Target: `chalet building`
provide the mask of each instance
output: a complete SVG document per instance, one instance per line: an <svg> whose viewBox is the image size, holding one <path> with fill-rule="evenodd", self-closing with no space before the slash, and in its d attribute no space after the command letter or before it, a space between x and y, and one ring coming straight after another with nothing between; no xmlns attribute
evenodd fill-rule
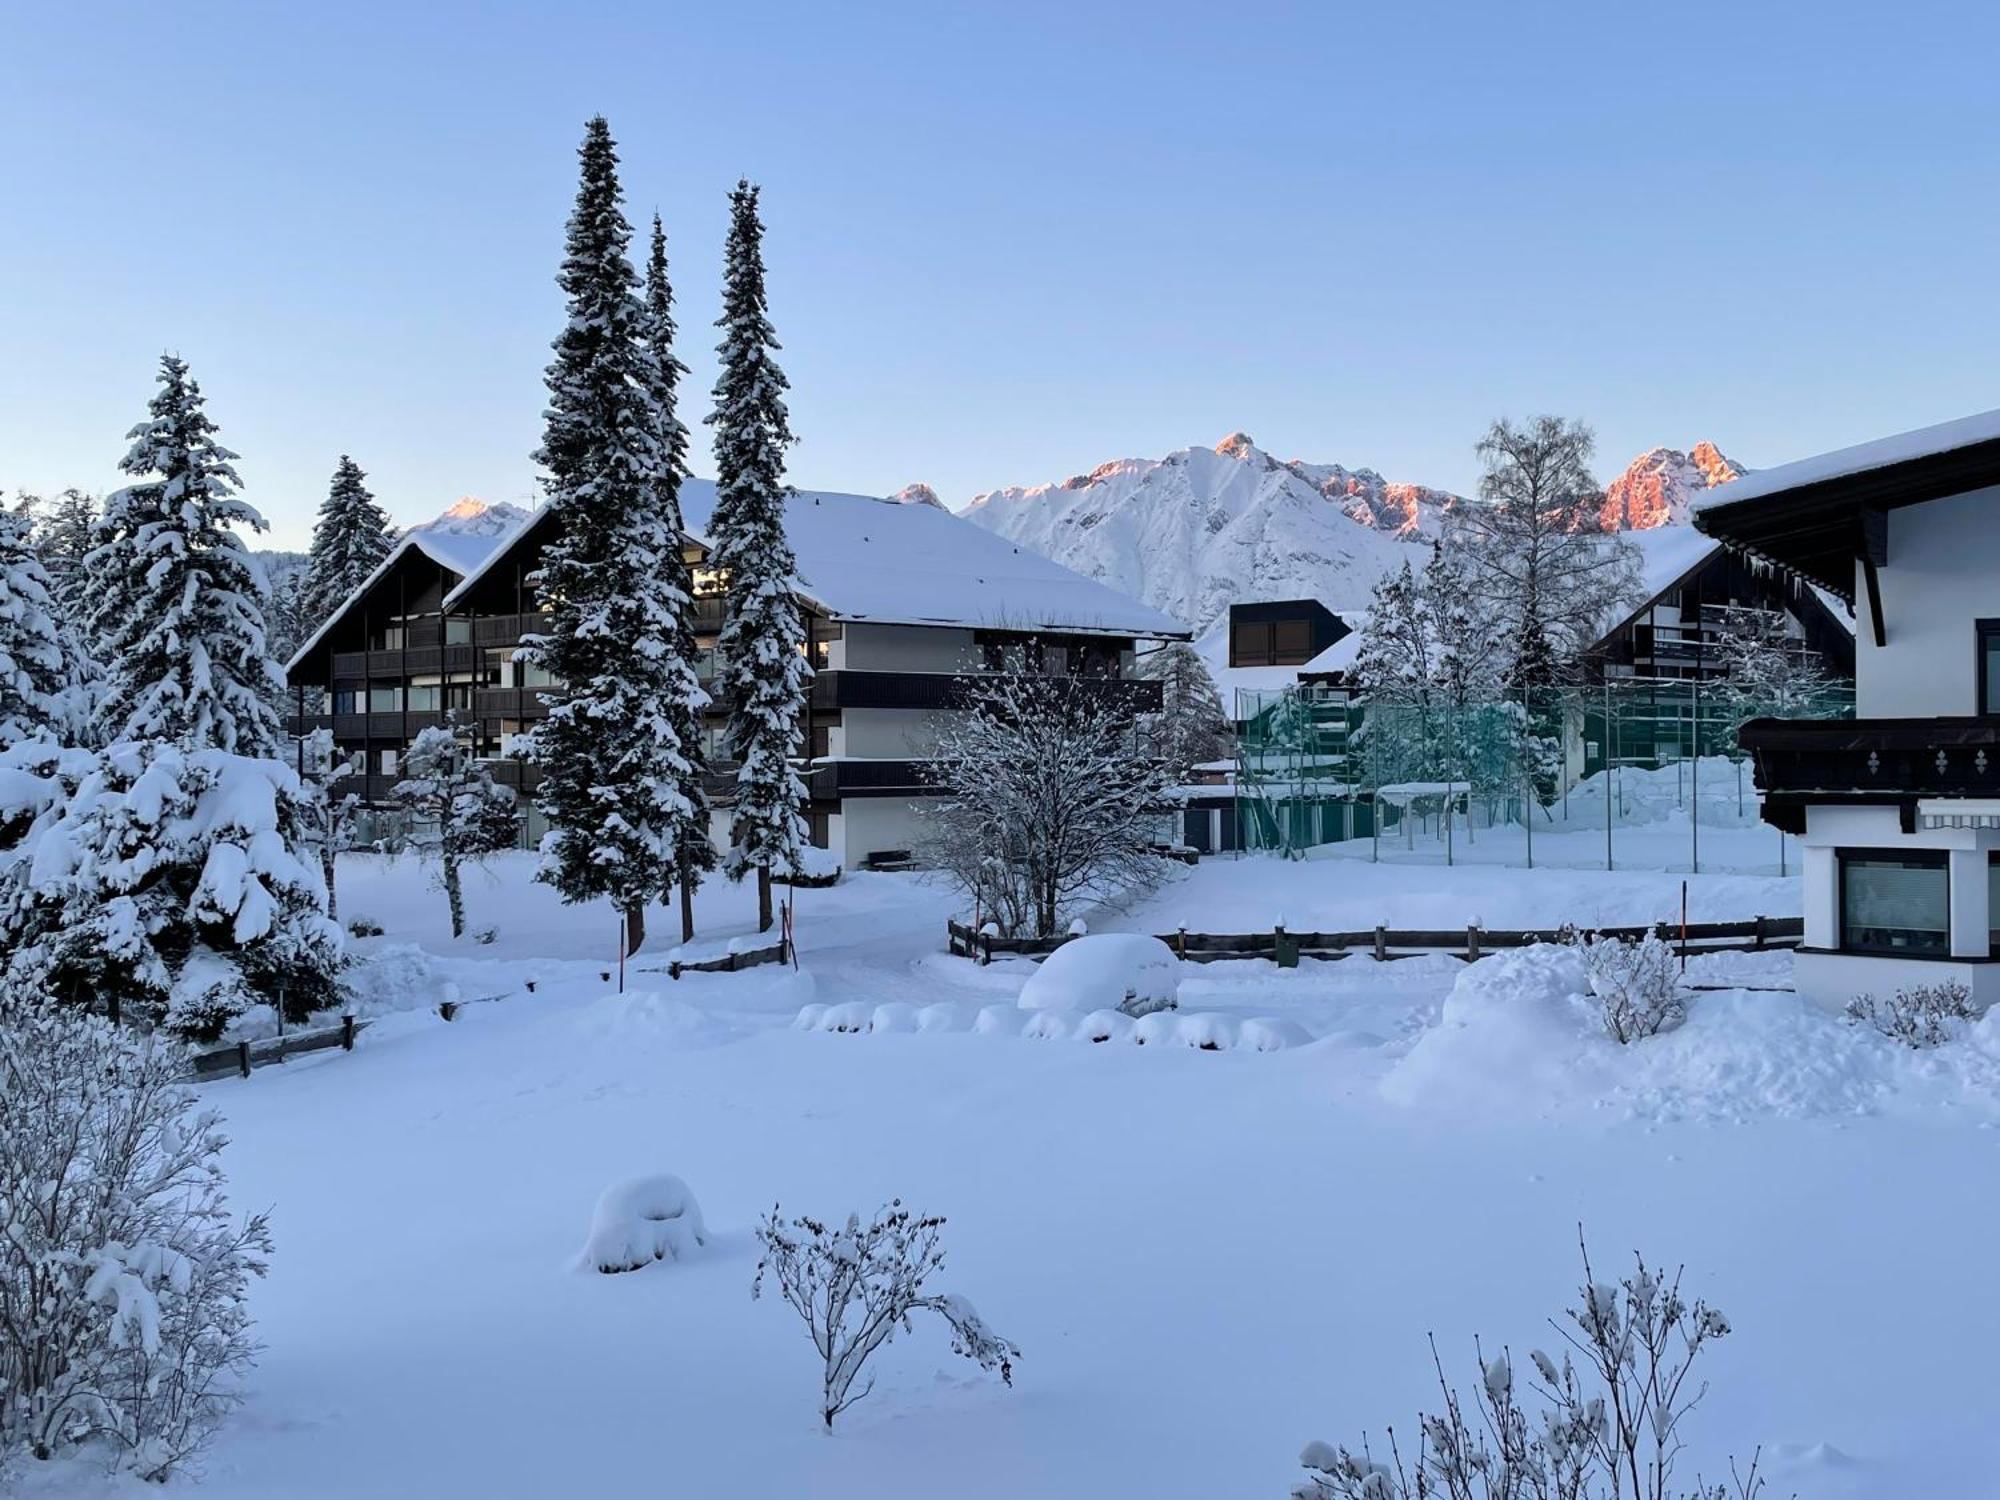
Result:
<svg viewBox="0 0 2000 1500"><path fill-rule="evenodd" d="M1805 938L1795 971L1800 992L1829 1003L1949 979L1964 982L1982 1004L2000 997L2000 709L2000 411L1754 473L1714 492L1697 513L1696 526L1749 556L1857 605L1855 720L1757 720L1743 729L1742 741L1754 756L1766 820L1799 837L1804 850Z"/></svg>
<svg viewBox="0 0 2000 1500"><path fill-rule="evenodd" d="M1350 632L1349 624L1316 600L1302 599L1289 601L1237 603L1230 605L1228 619L1228 667L1235 668L1303 666Z"/></svg>
<svg viewBox="0 0 2000 1500"><path fill-rule="evenodd" d="M803 491L787 505L787 531L799 565L795 587L814 676L799 748L813 842L848 867L908 853L917 840L917 802L929 794L922 772L939 726L961 707L970 678L996 672L1056 673L1091 679L1138 713L1159 707L1159 683L1133 678L1139 641L1188 638L1179 622L935 507ZM348 785L372 809L386 806L409 740L455 707L470 716L476 753L491 760L493 775L523 793L524 837L532 844L543 831L531 801L539 772L508 752L547 710L540 700L560 687L518 658L520 637L546 628L529 580L560 523L545 509L501 540L422 532L409 535L287 664L297 729L331 729L337 758L352 769ZM690 530L682 545L695 579L699 676L712 679L726 582L706 567L708 548L700 534L715 501L712 483L690 480L682 496ZM726 799L734 769L723 760L721 705L706 720L712 796Z"/></svg>
<svg viewBox="0 0 2000 1500"><path fill-rule="evenodd" d="M1855 669L1852 623L1824 593L1795 576L1765 567L1692 528L1676 526L1628 535L1640 552L1643 601L1612 624L1583 657L1592 682L1642 677L1666 683L1720 678L1727 668L1721 644L1751 613L1769 615L1801 652L1816 655L1829 677L1851 681Z"/></svg>

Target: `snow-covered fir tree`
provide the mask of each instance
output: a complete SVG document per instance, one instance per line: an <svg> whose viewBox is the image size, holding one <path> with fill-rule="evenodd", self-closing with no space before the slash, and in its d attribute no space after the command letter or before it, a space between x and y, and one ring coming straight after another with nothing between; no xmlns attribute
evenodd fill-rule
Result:
<svg viewBox="0 0 2000 1500"><path fill-rule="evenodd" d="M364 484L365 473L349 455L339 457L327 496L318 510L298 606L302 631L307 635L324 623L338 606L364 582L394 547L395 538L387 513Z"/></svg>
<svg viewBox="0 0 2000 1500"><path fill-rule="evenodd" d="M438 879L448 901L452 937L463 937L465 925L461 867L516 844L517 831L513 791L495 784L486 761L475 758L455 711L447 724L426 727L411 743L402 759L402 776L390 794L405 816L404 841L438 869Z"/></svg>
<svg viewBox="0 0 2000 1500"><path fill-rule="evenodd" d="M645 910L677 877L679 854L698 811L684 791L695 774L683 736L699 689L682 631L691 600L679 580L678 482L668 425L656 403L661 374L651 315L638 295L612 137L602 117L590 120L580 153L581 175L559 278L570 312L545 378L549 393L544 442L537 455L557 529L535 581L550 622L525 653L564 686L530 740L530 753L544 770L536 801L551 826L542 846L541 876L571 901L608 897L625 918L628 951L643 942Z"/></svg>
<svg viewBox="0 0 2000 1500"><path fill-rule="evenodd" d="M1630 544L1601 530L1602 491L1589 468L1595 438L1587 426L1543 415L1518 426L1506 420L1495 423L1477 446L1483 469L1477 501L1453 507L1447 529L1452 548L1464 561L1477 606L1495 620L1506 644L1506 680L1510 686L1546 684L1571 677L1581 654L1596 640L1607 618L1637 592L1638 555Z"/></svg>
<svg viewBox="0 0 2000 1500"><path fill-rule="evenodd" d="M119 467L140 481L110 496L97 522L86 567L92 653L106 675L100 721L104 740L165 740L193 750L210 746L256 758L277 753L276 674L267 646L262 571L232 527L265 530L260 513L236 497L235 455L219 445L197 385L178 356L165 355L148 419L131 430L132 446Z"/></svg>
<svg viewBox="0 0 2000 1500"><path fill-rule="evenodd" d="M270 584L265 605L268 650L274 663L282 669L319 623L310 619L306 604L308 579L304 571L294 569ZM280 678L277 701L282 709L285 699L282 682Z"/></svg>
<svg viewBox="0 0 2000 1500"><path fill-rule="evenodd" d="M86 627L88 612L82 605L86 596L85 560L93 545L92 535L99 509L97 498L73 486L44 503L37 512L35 539L39 554L50 578L56 600L70 625L81 633Z"/></svg>
<svg viewBox="0 0 2000 1500"><path fill-rule="evenodd" d="M63 1003L115 1010L191 1040L212 1040L243 1010L259 1002L280 1005L293 1020L335 1003L341 956L340 934L325 913L324 886L318 871L299 856L309 821L297 776L281 762L142 739L116 742L93 754L51 762L40 769L44 793L10 860L1 860L0 939L10 983Z"/></svg>
<svg viewBox="0 0 2000 1500"><path fill-rule="evenodd" d="M76 1452L160 1482L188 1463L241 1398L241 1381L256 1353L248 1311L249 1282L264 1272L273 1243L262 1214L238 1222L228 1210L220 1117L185 1083L186 1057L156 1037L11 993L0 998L0 1379L0 1470L19 1453L46 1459Z"/></svg>
<svg viewBox="0 0 2000 1500"><path fill-rule="evenodd" d="M1150 750L1161 758L1177 781L1187 782L1198 765L1228 756L1232 744L1229 723L1210 672L1188 642L1170 642L1142 658L1142 675L1162 684L1162 711L1146 717L1141 730Z"/></svg>
<svg viewBox="0 0 2000 1500"><path fill-rule="evenodd" d="M717 500L711 521L712 564L727 576L726 616L718 641L717 696L728 706L727 750L738 762L725 869L733 880L757 873L760 931L771 927L771 869L793 869L807 834L801 810L807 794L791 762L802 731L810 670L804 655L805 621L791 590L795 561L785 531L784 448L794 440L783 398L788 383L772 356L779 346L767 312L757 188L742 180L731 194L731 223L726 260L720 372L709 422L716 428Z"/></svg>
<svg viewBox="0 0 2000 1500"><path fill-rule="evenodd" d="M649 372L654 405L668 462L655 482L661 491L661 518L676 541L664 560L666 577L678 599L662 594L662 603L672 603L676 620L666 666L677 682L663 704L686 763L680 791L691 813L680 821L675 860L684 943L694 936L693 894L703 875L717 867L719 857L709 834L702 713L708 702L694 665L698 652L694 630L692 574L677 542L685 529L678 491L688 472L689 433L678 415L679 380L688 370L674 355L676 328L663 225L654 215L645 282L647 345L653 360Z"/></svg>
<svg viewBox="0 0 2000 1500"><path fill-rule="evenodd" d="M28 517L14 512L0 513L0 750L25 740L48 739L61 743L73 743L79 730L77 687L52 585L30 538Z"/></svg>
<svg viewBox="0 0 2000 1500"><path fill-rule="evenodd" d="M297 759L301 785L305 841L317 851L326 894L326 914L331 919L338 920L337 856L358 846L360 798L357 793L337 789L352 774L337 748L331 730L323 728L313 731L301 741Z"/></svg>

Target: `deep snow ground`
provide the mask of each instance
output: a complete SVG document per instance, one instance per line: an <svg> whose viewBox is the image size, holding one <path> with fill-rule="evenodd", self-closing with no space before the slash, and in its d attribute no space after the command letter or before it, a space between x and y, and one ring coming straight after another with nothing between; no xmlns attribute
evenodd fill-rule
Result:
<svg viewBox="0 0 2000 1500"><path fill-rule="evenodd" d="M1605 1271L1632 1249L1688 1265L1688 1286L1726 1309L1737 1331L1716 1349L1688 1466L1764 1445L1775 1497L1984 1496L2000 1452L1980 1390L2000 1318L1985 1251L2000 1224L1991 1069L1907 1058L1780 995L1701 995L1685 1036L1630 1054L1580 1035L1533 995L1501 1010L1450 999L1456 960L1210 966L1184 985L1182 1007L1297 1018L1319 1041L1272 1055L951 1034L837 1036L790 1027L806 1001L1010 1001L1023 966L976 968L938 953L947 896L907 876L867 876L800 899L803 971L639 978L622 998L597 976L611 923L561 908L511 860L469 897L475 925L505 917L492 947L441 942L443 903L414 870L361 859L342 869L343 903L388 925L377 951L416 941L443 958L404 954L408 999L444 981L510 996L446 1024L421 1009L382 1019L352 1056L326 1054L209 1088L230 1119L235 1201L272 1208L279 1255L255 1302L267 1350L250 1403L207 1460L209 1497L807 1495L828 1500L1283 1496L1301 1443L1406 1425L1432 1391L1424 1334L1435 1331L1454 1374L1469 1369L1471 1338L1537 1344L1573 1289L1578 1222ZM753 1219L770 1204L833 1215L896 1196L949 1217L944 1287L964 1292L1025 1353L1012 1391L957 1359L924 1327L885 1354L881 1386L828 1438L817 1431L813 1356L788 1309L750 1299ZM1443 921L1442 906L1477 902L1488 924L1554 921L1591 894L1574 873L1428 869L1315 890L1295 882L1325 866L1269 864L1250 884L1285 883L1288 921ZM597 1193L615 1178L678 1172L698 1193L715 1241L697 1260L610 1278L570 1270ZM1117 925L1145 926L1185 905L1221 928L1217 861ZM1715 916L1794 910L1771 881L1712 888ZM1678 890L1678 876L1599 895L1595 920ZM704 924L742 927L751 897L723 885L704 895ZM1783 959L1701 960L1714 978L1781 979Z"/></svg>

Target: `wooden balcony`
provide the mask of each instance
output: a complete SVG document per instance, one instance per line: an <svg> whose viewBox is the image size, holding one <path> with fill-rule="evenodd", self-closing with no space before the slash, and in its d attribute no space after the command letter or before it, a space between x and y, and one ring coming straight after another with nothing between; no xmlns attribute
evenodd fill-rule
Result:
<svg viewBox="0 0 2000 1500"><path fill-rule="evenodd" d="M1764 820L1791 833L1804 832L1805 808L1814 805L1897 806L1905 831L1914 831L1918 799L2000 796L2000 719L1954 718L1753 720L1739 731L1740 744L1753 756L1757 783L1764 793Z"/></svg>

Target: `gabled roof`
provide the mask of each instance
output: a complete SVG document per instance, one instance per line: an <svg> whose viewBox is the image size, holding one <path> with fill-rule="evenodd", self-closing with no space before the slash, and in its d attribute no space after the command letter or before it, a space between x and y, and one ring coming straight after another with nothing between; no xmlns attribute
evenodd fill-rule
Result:
<svg viewBox="0 0 2000 1500"><path fill-rule="evenodd" d="M415 550L445 570L461 578L482 566L491 555L496 555L513 536L483 536L444 531L418 530L406 533L361 584L342 603L299 648L284 666L288 675L404 556Z"/></svg>
<svg viewBox="0 0 2000 1500"><path fill-rule="evenodd" d="M2000 484L2000 411L1991 411L1845 448L1752 474L1706 492L1696 503L1693 522L1704 532L1797 575L1852 603L1855 560L1870 549L1865 530L1880 522L1880 512Z"/></svg>
<svg viewBox="0 0 2000 1500"><path fill-rule="evenodd" d="M861 623L970 627L1185 639L1191 632L1171 617L938 508L834 492L799 491L786 507L786 531L797 562L796 590L833 619ZM680 491L685 523L698 542L712 515L716 494L713 481L689 478ZM513 548L530 544L544 508L464 578L444 602L450 608Z"/></svg>

